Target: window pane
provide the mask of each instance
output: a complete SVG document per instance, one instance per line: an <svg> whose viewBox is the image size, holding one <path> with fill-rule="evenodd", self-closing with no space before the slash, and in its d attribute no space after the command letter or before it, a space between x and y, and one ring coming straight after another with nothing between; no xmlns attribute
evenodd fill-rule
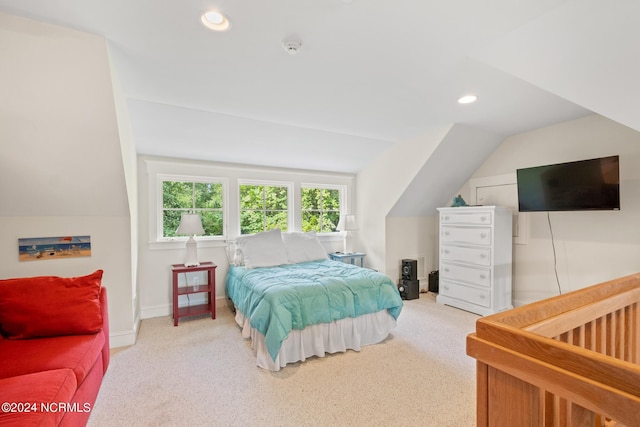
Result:
<svg viewBox="0 0 640 427"><path fill-rule="evenodd" d="M206 183L195 183L195 207L199 208L222 209L222 184Z"/></svg>
<svg viewBox="0 0 640 427"><path fill-rule="evenodd" d="M251 185L240 185L240 222L241 234L250 234L278 228L286 232L288 221L288 187L284 187Z"/></svg>
<svg viewBox="0 0 640 427"><path fill-rule="evenodd" d="M323 189L322 192L322 209L326 211L329 210L334 210L339 211L340 207L340 194L339 190L329 189Z"/></svg>
<svg viewBox="0 0 640 427"><path fill-rule="evenodd" d="M241 230L241 234L251 234L260 232L264 230L264 217L262 211L245 210L240 213Z"/></svg>
<svg viewBox="0 0 640 427"><path fill-rule="evenodd" d="M270 210L287 210L287 187L265 187L265 209Z"/></svg>
<svg viewBox="0 0 640 427"><path fill-rule="evenodd" d="M270 230L280 228L283 232L287 232L287 212L277 211L266 211L266 230Z"/></svg>
<svg viewBox="0 0 640 427"><path fill-rule="evenodd" d="M340 215L340 203L341 189L331 189L309 187L301 189L302 231L314 231L324 233L328 233L336 231Z"/></svg>
<svg viewBox="0 0 640 427"><path fill-rule="evenodd" d="M222 211L200 211L200 213L204 230L205 230L205 235L218 236L223 235L223 216Z"/></svg>
<svg viewBox="0 0 640 427"><path fill-rule="evenodd" d="M302 231L305 232L312 231L321 232L320 222L319 224L320 212L318 211L306 211L302 213Z"/></svg>
<svg viewBox="0 0 640 427"><path fill-rule="evenodd" d="M262 209L264 206L263 194L264 190L264 186L242 185L240 187L240 203L241 209Z"/></svg>
<svg viewBox="0 0 640 427"><path fill-rule="evenodd" d="M167 181L162 181L163 190L162 201L162 237L169 238L177 236L175 232L179 225L182 214L195 212L201 215L205 236L223 236L225 231L223 217L224 184L217 182Z"/></svg>
<svg viewBox="0 0 640 427"><path fill-rule="evenodd" d="M176 236L176 231L179 225L182 213L186 213L186 210L182 211L178 210L164 210L163 213L163 237L172 237Z"/></svg>
<svg viewBox="0 0 640 427"><path fill-rule="evenodd" d="M320 195L320 190L315 188L301 188L301 208L304 212L304 210L309 210L318 209L318 202Z"/></svg>
<svg viewBox="0 0 640 427"><path fill-rule="evenodd" d="M325 212L322 218L323 219L322 224L322 228L321 232L332 232L336 231L340 215L340 212Z"/></svg>
<svg viewBox="0 0 640 427"><path fill-rule="evenodd" d="M193 207L192 203L193 203L192 197L193 193L193 183L187 182L167 181L163 181L163 208L178 208L187 209Z"/></svg>

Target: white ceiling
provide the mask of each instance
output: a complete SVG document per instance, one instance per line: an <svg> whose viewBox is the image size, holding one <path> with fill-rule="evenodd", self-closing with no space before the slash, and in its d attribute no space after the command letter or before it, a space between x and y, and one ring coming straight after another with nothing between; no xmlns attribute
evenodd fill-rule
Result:
<svg viewBox="0 0 640 427"><path fill-rule="evenodd" d="M153 0L0 0L0 10L101 35L108 40L116 71L127 98L137 152L144 154L355 173L392 144L417 136L435 125L458 123L505 136L597 112L639 130L638 115L624 89L629 87L639 94L640 62L636 45L640 37L638 1L630 0L607 2L600 0L491 0L392 1L368 0L187 0L164 2ZM215 8L229 15L231 30L221 33L210 32L199 23L202 12ZM284 39L295 35L303 42L299 54L291 56L281 47ZM458 105L455 99L469 92L480 96L474 105Z"/></svg>

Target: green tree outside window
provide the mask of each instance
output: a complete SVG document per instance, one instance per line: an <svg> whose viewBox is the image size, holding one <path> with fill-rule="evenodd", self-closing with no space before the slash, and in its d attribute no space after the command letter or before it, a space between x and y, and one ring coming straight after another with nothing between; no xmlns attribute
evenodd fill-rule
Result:
<svg viewBox="0 0 640 427"><path fill-rule="evenodd" d="M163 207L162 211L163 237L175 237L182 213L198 213L201 217L206 236L222 236L224 228L223 219L223 187L222 183L180 181L162 181L163 193Z"/></svg>
<svg viewBox="0 0 640 427"><path fill-rule="evenodd" d="M241 234L251 234L279 228L283 231L287 231L288 227L288 190L286 186L248 185L240 185L240 222Z"/></svg>
<svg viewBox="0 0 640 427"><path fill-rule="evenodd" d="M309 187L303 187L301 190L302 231L314 231L320 233L327 233L336 231L340 215L340 191L336 189L332 189Z"/></svg>

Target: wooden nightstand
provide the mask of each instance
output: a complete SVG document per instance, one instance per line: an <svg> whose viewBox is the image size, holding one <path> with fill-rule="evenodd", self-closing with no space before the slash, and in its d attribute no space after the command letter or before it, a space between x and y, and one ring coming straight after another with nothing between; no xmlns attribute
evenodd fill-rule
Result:
<svg viewBox="0 0 640 427"><path fill-rule="evenodd" d="M198 315L206 313L211 313L212 320L216 318L215 297L215 270L217 266L211 262L203 262L199 266L191 267L186 267L182 264L176 264L172 265L173 287L173 312L174 326L178 326L178 320L182 317ZM199 294L200 293L206 293L206 303L192 306L178 307L179 296L186 295ZM195 283L189 280L189 273L207 272L205 283ZM178 287L179 281L177 276L181 273L185 275L185 283L187 286Z"/></svg>
<svg viewBox="0 0 640 427"><path fill-rule="evenodd" d="M364 258L367 254L358 252L346 253L337 252L333 253L330 253L329 256L331 260L357 265L364 268Z"/></svg>

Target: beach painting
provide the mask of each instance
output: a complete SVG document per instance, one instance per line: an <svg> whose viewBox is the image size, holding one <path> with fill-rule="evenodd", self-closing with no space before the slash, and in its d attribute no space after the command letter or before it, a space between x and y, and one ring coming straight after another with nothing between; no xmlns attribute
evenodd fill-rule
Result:
<svg viewBox="0 0 640 427"><path fill-rule="evenodd" d="M19 261L34 261L50 259L60 259L82 257L87 257L91 256L91 241L90 236L61 236L63 237L19 238Z"/></svg>

